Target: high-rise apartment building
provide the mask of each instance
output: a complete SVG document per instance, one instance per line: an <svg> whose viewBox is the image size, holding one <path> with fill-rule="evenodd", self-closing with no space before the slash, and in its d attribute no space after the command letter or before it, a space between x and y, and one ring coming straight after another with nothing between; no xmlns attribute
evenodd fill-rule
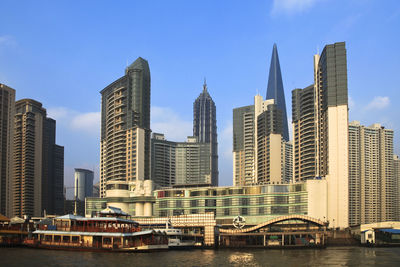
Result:
<svg viewBox="0 0 400 267"><path fill-rule="evenodd" d="M193 136L198 138L198 143L207 143L211 146L210 150L211 164L211 184L217 187L218 183L218 147L217 136L216 113L216 107L214 102L209 94L207 86L206 81L204 81L202 93L198 97L193 104Z"/></svg>
<svg viewBox="0 0 400 267"><path fill-rule="evenodd" d="M180 142L176 143L176 153L175 151L176 159L176 177L175 181L177 185L198 184L198 185L205 184L212 185L211 168L211 157L209 156L211 152L211 146L207 143L199 143L197 137L188 137L186 142Z"/></svg>
<svg viewBox="0 0 400 267"><path fill-rule="evenodd" d="M394 162L393 160L395 183L396 183L396 187L397 193L396 191L397 196L396 207L396 220L399 221L400 221L400 160L399 156L395 155L394 156Z"/></svg>
<svg viewBox="0 0 400 267"><path fill-rule="evenodd" d="M94 172L90 170L78 168L75 168L74 177L75 175L75 200L84 201L86 197L92 197L93 195L93 186Z"/></svg>
<svg viewBox="0 0 400 267"><path fill-rule="evenodd" d="M284 167L282 169L282 181L285 183L292 183L293 181L293 145L292 141L285 142L283 139L282 144L282 160L280 161L284 163Z"/></svg>
<svg viewBox="0 0 400 267"><path fill-rule="evenodd" d="M254 97L254 105L233 109L233 163L234 185L249 185L259 183L280 183L292 180L291 175L292 171L287 169L292 167L292 159L287 158L287 154L291 154L291 144L286 142L282 136L282 112L274 102L274 99L263 100L262 96L258 95Z"/></svg>
<svg viewBox="0 0 400 267"><path fill-rule="evenodd" d="M153 132L151 142L151 176L153 181L158 185L164 187L171 187L175 184L176 180L176 142L166 140L164 134L154 133Z"/></svg>
<svg viewBox="0 0 400 267"><path fill-rule="evenodd" d="M105 197L106 182L111 180L128 181L145 180L150 179L150 136L151 132L150 127L150 69L147 61L140 57L125 69L125 75L112 83L100 92L102 96L101 127L100 180L100 196Z"/></svg>
<svg viewBox="0 0 400 267"><path fill-rule="evenodd" d="M189 136L186 142L177 142L167 141L163 134L154 133L152 139L152 178L155 183L163 187L170 187L176 185L212 185L211 170L211 156L210 158L211 148L210 143L199 143L197 137Z"/></svg>
<svg viewBox="0 0 400 267"><path fill-rule="evenodd" d="M254 105L251 105L233 109L233 186L246 185L254 183L255 172L254 155L255 157L254 124Z"/></svg>
<svg viewBox="0 0 400 267"><path fill-rule="evenodd" d="M314 98L314 84L303 89L294 89L292 92L292 116L293 138L293 178L295 182L315 178L316 174L316 166L315 131L315 121Z"/></svg>
<svg viewBox="0 0 400 267"><path fill-rule="evenodd" d="M15 106L15 90L3 84L0 84L0 214L10 216L11 212L10 205L12 204L11 197L11 193L13 166L13 133Z"/></svg>
<svg viewBox="0 0 400 267"><path fill-rule="evenodd" d="M282 158L283 160L282 151L283 151L282 146L282 111L275 105L273 100L267 100L264 106L260 109L262 101L261 95L255 97L256 122L255 120L256 128L255 134L256 144L256 181L259 183L278 183L282 182Z"/></svg>
<svg viewBox="0 0 400 267"><path fill-rule="evenodd" d="M348 100L347 77L347 64L345 42L340 42L325 46L320 56L315 54L314 58L315 90L314 97L315 101L316 149L316 176L321 176L327 178L328 188L328 211L327 218L333 227L348 227Z"/></svg>
<svg viewBox="0 0 400 267"><path fill-rule="evenodd" d="M285 141L289 141L288 123L287 118L285 98L282 78L279 59L276 44L274 44L273 47L269 75L266 99L274 99L274 102L282 113L281 118L281 122L282 128L281 132L282 136Z"/></svg>
<svg viewBox="0 0 400 267"><path fill-rule="evenodd" d="M328 188L327 195L327 219L332 227L348 227L348 221L348 102L346 50L344 42L324 46L321 55L314 55L314 85L301 89L295 89L292 93L293 131L293 171L294 181L323 177L327 180Z"/></svg>
<svg viewBox="0 0 400 267"><path fill-rule="evenodd" d="M355 121L349 124L349 224L354 225L396 220L397 187L394 170L393 139L393 130L386 129L379 124L374 124L368 127L362 126L359 122Z"/></svg>
<svg viewBox="0 0 400 267"><path fill-rule="evenodd" d="M63 184L64 184L64 148L55 144L55 120L46 117L46 111L39 102L31 99L24 99L16 102L15 109L13 152L14 166L12 194L12 215L20 217L24 215L36 216L40 216L45 213L50 214L62 214L64 210Z"/></svg>

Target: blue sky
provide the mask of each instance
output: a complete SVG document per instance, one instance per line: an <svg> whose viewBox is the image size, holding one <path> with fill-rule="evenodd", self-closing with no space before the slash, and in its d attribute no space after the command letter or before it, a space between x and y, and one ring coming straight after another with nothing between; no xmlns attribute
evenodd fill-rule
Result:
<svg viewBox="0 0 400 267"><path fill-rule="evenodd" d="M219 145L220 185L232 185L232 108L252 104L254 95L258 92L265 97L269 66L273 43L277 43L284 85L289 121L291 117L291 89L308 87L313 81L313 55L328 43L346 41L348 65L348 84L350 100L350 120L359 120L366 125L378 122L395 131L395 152L400 153L399 131L400 65L400 5L399 1L350 0L346 1L328 0L222 1L9 1L3 0L0 5L2 16L0 24L0 82L8 85L17 90L17 99L32 98L42 102L49 115L57 120L57 143L65 147L65 185L73 185L73 167L94 168L98 181L100 114L100 90L124 74L125 67L140 56L149 61L152 81L151 96L152 114L152 131L165 133L169 140L182 141L192 133L192 104L201 91L204 77L206 77L210 93L216 103Z"/></svg>

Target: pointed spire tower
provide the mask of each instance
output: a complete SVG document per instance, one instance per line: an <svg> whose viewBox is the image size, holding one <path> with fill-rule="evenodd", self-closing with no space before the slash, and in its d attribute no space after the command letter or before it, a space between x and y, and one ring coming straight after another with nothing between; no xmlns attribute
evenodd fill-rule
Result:
<svg viewBox="0 0 400 267"><path fill-rule="evenodd" d="M211 179L209 182L214 186L218 186L218 147L217 136L216 113L216 108L215 104L208 91L206 80L204 77L203 91L193 103L193 136L197 137L199 143L210 143L210 159L211 164L210 168L211 172Z"/></svg>
<svg viewBox="0 0 400 267"><path fill-rule="evenodd" d="M282 136L285 141L289 141L288 124L287 119L285 99L284 91L281 72L276 43L273 46L269 75L266 99L274 99L276 105L282 112Z"/></svg>

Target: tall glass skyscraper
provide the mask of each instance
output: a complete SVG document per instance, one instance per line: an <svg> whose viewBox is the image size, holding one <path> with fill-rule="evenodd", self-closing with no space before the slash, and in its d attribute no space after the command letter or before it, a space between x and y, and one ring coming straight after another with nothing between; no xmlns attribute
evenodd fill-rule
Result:
<svg viewBox="0 0 400 267"><path fill-rule="evenodd" d="M211 147L211 181L212 185L217 186L218 184L218 146L217 137L216 114L216 106L209 93L208 93L206 81L204 81L203 90L202 92L193 104L193 136L198 138L198 143L210 143Z"/></svg>
<svg viewBox="0 0 400 267"><path fill-rule="evenodd" d="M266 99L274 99L274 102L277 106L282 112L282 136L285 141L289 141L288 125L287 120L286 108L284 91L281 72L277 48L276 44L274 44L272 53L268 84L267 91Z"/></svg>

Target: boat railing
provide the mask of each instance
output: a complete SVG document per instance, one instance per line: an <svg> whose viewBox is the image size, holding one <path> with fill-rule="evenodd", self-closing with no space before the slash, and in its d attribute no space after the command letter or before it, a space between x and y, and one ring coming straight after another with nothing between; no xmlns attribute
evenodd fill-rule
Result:
<svg viewBox="0 0 400 267"><path fill-rule="evenodd" d="M66 231L87 232L109 232L114 233L112 232L119 233L129 233L141 231L141 228L137 227L130 228L120 227L96 227L78 226L74 226L66 227L56 226L48 227L45 225L41 225L37 228L40 230L49 230Z"/></svg>

